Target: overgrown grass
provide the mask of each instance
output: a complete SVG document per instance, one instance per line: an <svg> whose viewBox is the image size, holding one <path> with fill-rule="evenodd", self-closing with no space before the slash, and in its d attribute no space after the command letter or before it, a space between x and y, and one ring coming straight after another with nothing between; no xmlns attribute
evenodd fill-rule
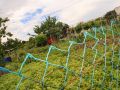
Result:
<svg viewBox="0 0 120 90"><path fill-rule="evenodd" d="M112 34L109 30L107 33L107 40L106 59L106 72L103 70L105 66L104 54L104 38L98 31L97 34L98 39L99 37L100 42L96 47L98 54L97 54L95 59L95 63L93 63L95 55L95 51L90 47L94 47L95 41L93 38L87 37L87 41L86 42L87 46L86 51L84 58L84 62L82 70L82 80L81 87L80 85L81 90L91 90L89 89L98 90L103 89L105 90L110 89L114 90L118 88L120 88L120 80L118 80L118 83L119 87L117 87L117 79L119 79L120 75L120 74L116 74L120 73L119 54L118 56L120 47L118 41L120 37L119 35L115 34L115 42L113 42L112 35ZM20 90L41 90L42 88L41 80L44 73L45 68L46 64L44 62L36 61L29 59L26 63L22 71L23 75L27 76L30 79L27 79L27 78L23 80L21 85L20 86ZM83 60L83 56L84 46L82 45L73 45L70 51L70 56L68 65L69 73L68 71L67 84L64 90L77 90L80 82L80 72ZM5 67L9 69L17 72L19 70L21 63L24 59L26 54L29 53L33 54L36 57L45 60L45 58L49 48L49 46L44 47L29 49L28 50L24 48L19 49L16 54L12 53L11 56L13 60L13 62L7 64ZM51 66L49 64L48 68L47 73L44 80L45 84L44 88L48 90L55 90L60 89L63 85L64 78L66 70L62 68ZM4 75L0 77L0 90L14 90L16 86L20 79L20 77L13 75L9 73ZM52 51L49 56L49 62L60 65L65 66L66 64L67 52L59 52L61 51L52 50ZM66 39L65 41L61 41L52 45L61 49L66 50L68 49L69 43ZM115 43L114 48L113 67L112 66L111 60L113 55L112 50L113 43ZM120 29L116 29L116 33L120 33ZM18 58L17 59L16 55L22 56ZM94 71L94 76L92 80L93 73L93 69ZM93 31L88 33L90 33L94 35ZM102 79L105 77L105 80ZM112 75L111 77L111 73L112 71ZM92 87L92 83L93 81L93 85Z"/></svg>

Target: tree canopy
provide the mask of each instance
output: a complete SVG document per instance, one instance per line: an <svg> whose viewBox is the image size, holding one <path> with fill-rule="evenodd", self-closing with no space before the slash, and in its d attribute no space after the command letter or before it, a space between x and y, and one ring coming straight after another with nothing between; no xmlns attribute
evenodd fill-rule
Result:
<svg viewBox="0 0 120 90"><path fill-rule="evenodd" d="M10 20L8 18L2 19L4 18L0 18L0 45L1 43L2 38L6 37L7 36L11 37L13 35L11 33L6 31L7 27L5 24L5 23Z"/></svg>
<svg viewBox="0 0 120 90"><path fill-rule="evenodd" d="M37 34L41 34L42 33L46 35L48 37L53 37L57 38L64 37L62 36L66 33L66 29L69 28L69 25L61 22L59 21L57 21L56 17L52 17L48 16L45 21L40 24L42 25L36 25L34 28L35 33Z"/></svg>

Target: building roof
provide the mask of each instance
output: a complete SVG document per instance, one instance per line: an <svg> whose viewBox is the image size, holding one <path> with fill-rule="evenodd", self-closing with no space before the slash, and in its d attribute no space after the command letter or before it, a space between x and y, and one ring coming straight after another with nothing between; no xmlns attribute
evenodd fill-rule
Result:
<svg viewBox="0 0 120 90"><path fill-rule="evenodd" d="M120 6L115 8L115 13L116 11L117 15L120 15Z"/></svg>

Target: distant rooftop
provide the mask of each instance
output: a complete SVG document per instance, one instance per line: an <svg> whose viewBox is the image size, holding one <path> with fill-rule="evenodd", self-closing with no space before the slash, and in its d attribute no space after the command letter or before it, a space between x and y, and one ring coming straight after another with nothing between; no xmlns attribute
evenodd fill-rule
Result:
<svg viewBox="0 0 120 90"><path fill-rule="evenodd" d="M116 11L117 15L120 15L120 6L115 8L115 13Z"/></svg>

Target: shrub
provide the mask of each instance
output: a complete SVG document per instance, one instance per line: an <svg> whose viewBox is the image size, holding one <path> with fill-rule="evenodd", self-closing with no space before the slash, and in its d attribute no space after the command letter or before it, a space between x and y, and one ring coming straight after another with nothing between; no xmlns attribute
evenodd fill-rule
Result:
<svg viewBox="0 0 120 90"><path fill-rule="evenodd" d="M19 52L18 52L20 57L23 56L27 55L26 54L25 50L21 50L23 49L19 50Z"/></svg>
<svg viewBox="0 0 120 90"><path fill-rule="evenodd" d="M20 49L19 52L18 50L16 54L18 55L13 58L17 58L18 62L23 62L24 58L25 58L26 52L25 50Z"/></svg>
<svg viewBox="0 0 120 90"><path fill-rule="evenodd" d="M28 49L30 49L34 47L35 47L35 38L31 37L30 36L29 41L27 44Z"/></svg>
<svg viewBox="0 0 120 90"><path fill-rule="evenodd" d="M41 35L37 35L35 38L35 42L36 46L39 46L37 47L42 46L43 46L47 44L47 37L43 34L39 34Z"/></svg>

